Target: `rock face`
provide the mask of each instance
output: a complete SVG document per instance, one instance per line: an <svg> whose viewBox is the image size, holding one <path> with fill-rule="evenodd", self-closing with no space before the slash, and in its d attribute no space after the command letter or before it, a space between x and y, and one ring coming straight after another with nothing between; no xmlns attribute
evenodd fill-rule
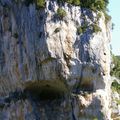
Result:
<svg viewBox="0 0 120 120"><path fill-rule="evenodd" d="M3 120L60 120L91 120L95 119L102 120L110 120L110 100L109 96L110 92L110 87L109 83L110 77L109 73L110 71L110 54L109 43L111 38L110 35L110 30L111 26L108 22L107 26L105 23L105 18L103 13L99 13L102 15L97 21L97 14L88 9L84 9L79 7L72 6L65 3L64 5L58 5L56 1L52 0L46 0L46 8L44 9L37 10L35 4L30 4L29 6L25 6L22 2L15 3L15 1L11 0L1 0L0 5L0 119ZM88 26L96 22L102 30L99 32L95 33L89 28L91 27L86 27L85 31L79 35L77 31L78 26L82 26L83 24L87 23ZM57 9L60 7L66 11L66 16L61 20L57 14Z"/></svg>

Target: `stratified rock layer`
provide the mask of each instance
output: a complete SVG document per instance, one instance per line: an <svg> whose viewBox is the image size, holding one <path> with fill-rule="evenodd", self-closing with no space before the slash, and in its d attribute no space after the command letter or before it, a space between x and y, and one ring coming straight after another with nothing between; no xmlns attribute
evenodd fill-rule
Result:
<svg viewBox="0 0 120 120"><path fill-rule="evenodd" d="M110 100L109 96L110 92L110 87L109 82L110 78L109 74L110 70L110 54L109 43L111 38L110 35L110 29L111 27L109 23L106 26L104 14L100 12L101 16L97 22L102 31L95 33L91 30L89 26L95 22L97 18L97 14L88 9L84 9L79 7L72 6L65 3L64 5L58 5L56 1L52 0L46 0L46 8L44 9L37 10L35 4L30 4L29 6L25 6L22 2L15 3L14 1L10 0L5 0L0 2L0 97L0 119L3 120L73 120L91 120L95 119L104 120L110 120ZM67 15L61 20L56 13L57 13L57 10L60 6L66 11ZM77 33L77 28L85 24L85 23L89 24L85 31L79 35Z"/></svg>

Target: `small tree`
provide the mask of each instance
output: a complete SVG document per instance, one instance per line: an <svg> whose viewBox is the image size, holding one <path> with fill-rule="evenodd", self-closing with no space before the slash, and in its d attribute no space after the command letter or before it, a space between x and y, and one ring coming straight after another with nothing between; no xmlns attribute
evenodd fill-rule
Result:
<svg viewBox="0 0 120 120"><path fill-rule="evenodd" d="M62 19L67 15L65 10L61 8L58 8L57 11L57 15Z"/></svg>
<svg viewBox="0 0 120 120"><path fill-rule="evenodd" d="M97 33L101 31L101 29L97 24L93 24L92 26L94 34L95 33Z"/></svg>
<svg viewBox="0 0 120 120"><path fill-rule="evenodd" d="M45 0L37 0L37 7L42 8L46 7L45 6Z"/></svg>

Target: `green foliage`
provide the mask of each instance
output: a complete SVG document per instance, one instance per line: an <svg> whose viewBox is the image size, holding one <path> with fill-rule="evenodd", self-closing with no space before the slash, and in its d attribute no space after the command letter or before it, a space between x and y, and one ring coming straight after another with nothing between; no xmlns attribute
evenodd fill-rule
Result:
<svg viewBox="0 0 120 120"><path fill-rule="evenodd" d="M82 32L83 34L82 28L80 25L77 29L77 33L79 36Z"/></svg>
<svg viewBox="0 0 120 120"><path fill-rule="evenodd" d="M64 1L70 4L74 3L73 2L73 0L66 0Z"/></svg>
<svg viewBox="0 0 120 120"><path fill-rule="evenodd" d="M114 67L111 69L111 75L116 77L119 78L120 78L120 57L118 56L116 56L112 55L113 63Z"/></svg>
<svg viewBox="0 0 120 120"><path fill-rule="evenodd" d="M57 11L57 15L62 19L67 15L65 10L61 8L58 8Z"/></svg>
<svg viewBox="0 0 120 120"><path fill-rule="evenodd" d="M80 4L80 0L73 0L72 4L76 6L79 6Z"/></svg>
<svg viewBox="0 0 120 120"><path fill-rule="evenodd" d="M104 11L105 18L105 22L106 24L111 20L111 16L109 15L105 12Z"/></svg>
<svg viewBox="0 0 120 120"><path fill-rule="evenodd" d="M45 0L37 0L37 7L40 8L44 8L45 6Z"/></svg>
<svg viewBox="0 0 120 120"><path fill-rule="evenodd" d="M115 91L119 93L120 95L120 83L119 85L117 81L115 81L111 84L113 85L111 86L113 91Z"/></svg>
<svg viewBox="0 0 120 120"><path fill-rule="evenodd" d="M109 2L107 1L109 0L58 0L59 4L61 1L62 3L66 2L73 5L79 6L79 5L84 8L89 8L93 10L101 10L99 11L103 10L101 11L105 10Z"/></svg>
<svg viewBox="0 0 120 120"><path fill-rule="evenodd" d="M77 29L77 34L79 35L85 32L88 26L87 24L82 25L84 26L79 26Z"/></svg>
<svg viewBox="0 0 120 120"><path fill-rule="evenodd" d="M98 120L98 118L93 118L93 120Z"/></svg>
<svg viewBox="0 0 120 120"><path fill-rule="evenodd" d="M86 8L90 9L94 11L103 11L105 14L105 23L106 23L112 18L106 13L107 9L107 6L109 2L109 0L57 0L58 3L63 3L67 2L69 4L77 6L81 6L82 8ZM30 6L28 5L35 3L36 4L36 8L44 8L45 6L45 0L25 0L24 2L26 6ZM58 13L62 19L66 14L66 12L64 11L59 11ZM15 0L17 2L20 0Z"/></svg>
<svg viewBox="0 0 120 120"><path fill-rule="evenodd" d="M81 5L80 4L80 0L57 0L59 4L60 3L64 3L64 2L77 6Z"/></svg>
<svg viewBox="0 0 120 120"><path fill-rule="evenodd" d="M92 27L94 33L97 33L101 31L101 29L97 24L93 24Z"/></svg>
<svg viewBox="0 0 120 120"><path fill-rule="evenodd" d="M73 5L83 7L81 8L86 8L90 9L94 11L100 11L104 12L105 16L105 23L106 23L112 18L106 13L107 9L107 6L109 2L109 0L58 0L58 4L59 3L63 2L62 3L66 2Z"/></svg>
<svg viewBox="0 0 120 120"><path fill-rule="evenodd" d="M79 35L85 32L87 29L88 28L90 27L92 29L93 33L96 33L101 32L101 28L96 24L89 25L85 24L83 26L79 26L77 29L77 34Z"/></svg>
<svg viewBox="0 0 120 120"><path fill-rule="evenodd" d="M116 101L119 106L120 104L120 100L117 99Z"/></svg>
<svg viewBox="0 0 120 120"><path fill-rule="evenodd" d="M106 1L102 0L88 0L84 1L86 0L81 0L81 6L85 8L89 8L95 11L97 10L102 11L106 9L106 4L107 6Z"/></svg>
<svg viewBox="0 0 120 120"><path fill-rule="evenodd" d="M100 12L97 14L97 19L98 21L101 17L102 16Z"/></svg>

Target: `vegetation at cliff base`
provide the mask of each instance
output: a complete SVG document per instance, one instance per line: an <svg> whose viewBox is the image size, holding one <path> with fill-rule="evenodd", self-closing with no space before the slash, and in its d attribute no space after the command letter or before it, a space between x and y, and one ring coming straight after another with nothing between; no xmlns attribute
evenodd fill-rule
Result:
<svg viewBox="0 0 120 120"><path fill-rule="evenodd" d="M111 68L112 66L111 71L111 76L113 76L119 79L120 79L120 56L116 56L112 54L112 63ZM120 95L120 85L115 79L114 81L111 86L112 86L112 90L118 92ZM120 103L120 102L119 101L119 103Z"/></svg>
<svg viewBox="0 0 120 120"><path fill-rule="evenodd" d="M116 77L120 79L120 56L116 56L112 55L112 62L111 75Z"/></svg>
<svg viewBox="0 0 120 120"><path fill-rule="evenodd" d="M116 81L114 81L111 86L112 86L112 90L118 92L120 95L120 84Z"/></svg>

